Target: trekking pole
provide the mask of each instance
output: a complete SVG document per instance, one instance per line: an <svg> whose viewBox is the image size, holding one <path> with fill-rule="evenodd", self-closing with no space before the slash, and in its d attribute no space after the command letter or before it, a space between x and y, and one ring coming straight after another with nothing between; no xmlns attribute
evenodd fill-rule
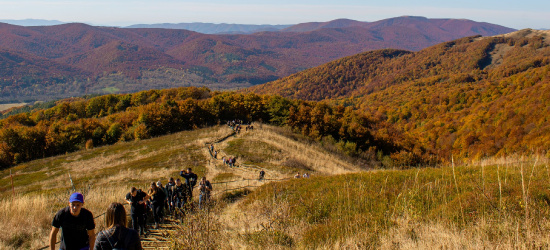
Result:
<svg viewBox="0 0 550 250"><path fill-rule="evenodd" d="M75 187L71 176L70 173L68 174L70 181L71 185L74 193L75 191L76 193L76 188Z"/></svg>
<svg viewBox="0 0 550 250"><path fill-rule="evenodd" d="M12 185L12 204L15 196L15 194L13 180L12 170L10 168L11 187Z"/></svg>

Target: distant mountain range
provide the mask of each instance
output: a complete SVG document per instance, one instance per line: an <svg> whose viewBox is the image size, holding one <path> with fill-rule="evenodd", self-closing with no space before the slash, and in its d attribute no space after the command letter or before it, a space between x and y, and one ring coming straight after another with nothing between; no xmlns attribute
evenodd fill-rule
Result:
<svg viewBox="0 0 550 250"><path fill-rule="evenodd" d="M176 29L132 28L99 27L76 23L48 26L25 27L0 23L0 100L40 100L109 92L131 92L145 89L184 86L208 86L214 89L244 87L267 82L344 57L371 50L392 48L416 51L443 42L466 36L478 35L489 36L510 32L514 30L497 25L466 20L446 19L429 19L421 17L397 17L369 23L343 19L322 23L308 23L291 26L276 32L259 32L251 34L214 35Z"/></svg>
<svg viewBox="0 0 550 250"><path fill-rule="evenodd" d="M152 28L175 29L181 29L193 31L205 34L249 34L258 32L273 31L278 31L289 27L293 25L258 25L236 24L229 24L223 23L219 24L194 22L196 23L179 23L175 24L173 23L151 24L138 24L125 27L126 28Z"/></svg>
<svg viewBox="0 0 550 250"><path fill-rule="evenodd" d="M5 23L14 25L25 26L47 26L64 24L65 22L54 20L33 19L15 20L4 19L0 19L0 23Z"/></svg>

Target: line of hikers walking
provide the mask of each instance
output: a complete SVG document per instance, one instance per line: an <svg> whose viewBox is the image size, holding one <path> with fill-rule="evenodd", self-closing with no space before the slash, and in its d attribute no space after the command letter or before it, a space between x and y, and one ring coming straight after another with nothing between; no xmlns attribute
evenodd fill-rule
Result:
<svg viewBox="0 0 550 250"><path fill-rule="evenodd" d="M192 201L194 188L199 184L199 209L202 209L210 199L210 195L212 190L212 184L204 177L197 183L198 176L189 168L185 171L181 171L179 176L183 177L184 181L170 177L165 186L162 185L161 181L151 183L149 190L145 192L134 187L130 191L126 196L126 200L132 208L132 218L133 228L142 234L146 233L145 232L144 224L146 212L149 206L152 211L153 217L155 224L154 228L157 228L159 223L162 223L166 210L170 213L174 213L177 215L182 215L184 209L192 209L193 205Z"/></svg>
<svg viewBox="0 0 550 250"><path fill-rule="evenodd" d="M73 193L69 199L69 206L62 209L57 212L52 222L52 229L50 235L50 249L55 250L57 235L61 228L61 243L59 249L64 250L70 250L74 249L81 250L92 249L96 250L109 249L118 249L137 250L142 249L141 245L140 236L146 234L146 218L148 210L152 210L155 230L163 220L165 210L183 216L185 209L193 209L192 196L197 183L198 176L189 168L185 171L181 170L180 175L185 180L185 184L179 179L170 178L165 188L160 181L151 183L149 190L145 192L135 187L131 188L125 199L130 206L131 228L128 228L125 207L120 203L114 202L109 205L105 214L106 229L96 235L94 218L91 212L83 207L85 199L81 193ZM199 210L205 207L210 199L210 194L212 190L212 186L205 176L198 182L199 188Z"/></svg>

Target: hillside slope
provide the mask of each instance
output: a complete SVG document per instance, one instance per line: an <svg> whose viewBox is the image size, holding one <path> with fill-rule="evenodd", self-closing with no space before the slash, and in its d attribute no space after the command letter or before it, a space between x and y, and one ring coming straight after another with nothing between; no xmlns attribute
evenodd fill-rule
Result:
<svg viewBox="0 0 550 250"><path fill-rule="evenodd" d="M73 189L84 193L86 197L85 207L98 217L112 201L122 202L131 186L146 189L151 182L160 181L165 184L169 177L179 178L179 171L189 167L201 177L205 176L212 181L214 204L209 210L196 210L186 215L182 224L171 224L178 236L158 235L154 237L172 241L173 246L225 248L253 248L262 246L272 248L389 248L396 245L413 248L469 248L488 247L522 248L527 246L543 247L549 244L546 234L550 227L548 220L550 196L548 189L548 161L540 158L521 158L482 162L471 166L445 166L404 170L361 171L351 163L317 145L302 142L293 138L300 135L283 133L279 128L256 124L255 128L235 135L232 129L224 125L173 134L145 140L119 143L25 163L0 172L0 214L5 218L0 228L6 232L0 238L0 247L4 249L39 248L46 244L54 213L66 205L67 196ZM230 167L222 163L220 157L237 156L238 167ZM296 172L311 174L311 179L292 179ZM260 182L256 180L260 169L265 170L267 180ZM101 216L96 219L97 232L104 228L104 220ZM212 157L208 148L212 144L218 153L218 160ZM10 173L13 173L14 196L12 197ZM30 214L28 207L41 207ZM200 223L208 223L208 227L199 227Z"/></svg>
<svg viewBox="0 0 550 250"><path fill-rule="evenodd" d="M0 248L5 249L30 248L35 249L43 246L47 241L52 219L56 211L66 205L65 193L70 191L73 185L86 195L86 207L96 215L102 214L109 203L116 201L122 202L130 187L134 186L146 190L151 182L160 180L165 184L169 177L179 178L179 171L189 167L201 177L206 176L214 185L213 196L218 198L225 190L245 186L258 186L270 181L256 182L260 169L266 170L266 179L279 179L290 178L297 172L309 172L312 176L317 176L360 171L357 167L320 147L295 140L280 133L279 129L270 126L254 124L254 130L244 131L237 135L232 135L233 130L226 126L219 126L183 132L141 141L125 142L109 146L80 151L56 157L47 158L22 164L7 170L0 171L0 213L6 220L1 224L0 229L11 232L0 237ZM222 163L221 157L237 157L237 167L232 168ZM31 216L24 215L29 202L42 208ZM217 160L212 157L206 147L213 143L216 150L220 152ZM13 181L15 196L13 200L9 199L12 194L10 172L14 175ZM102 219L96 219L98 230L104 227Z"/></svg>
<svg viewBox="0 0 550 250"><path fill-rule="evenodd" d="M362 22L347 20L338 20L319 24L317 28L312 28L302 32L261 32L244 35L209 35L186 30L166 29L98 27L76 23L48 26L24 27L0 23L0 49L13 53L38 57L48 62L51 66L40 68L41 74L45 75L63 72L63 68L76 68L85 73L80 75L78 71L65 73L59 88L46 89L42 95L36 93L44 82L43 78L12 72L7 68L0 69L6 88L27 78L38 83L35 87L30 87L14 93L0 89L6 99L29 98L39 99L71 97L68 93L63 93L59 90L74 85L82 94L117 92L126 92L156 88L160 85L171 87L208 85L225 89L268 82L336 59L370 50L385 48L395 48L415 51L445 41L472 34L493 35L513 31L501 26L464 20L447 20L443 22L438 19L400 17L361 25L354 25Z"/></svg>
<svg viewBox="0 0 550 250"><path fill-rule="evenodd" d="M459 158L478 158L487 156L538 151L546 152L550 147L550 125L548 116L550 79L548 73L550 69L550 33L546 31L524 30L496 37L470 37L440 44L414 53L396 50L372 51L338 60L270 83L254 87L250 91L261 93L279 94L283 96L308 100L327 100L338 104L353 105L372 117L394 124L400 130L418 139L427 147L437 151L440 157L450 159L452 155Z"/></svg>

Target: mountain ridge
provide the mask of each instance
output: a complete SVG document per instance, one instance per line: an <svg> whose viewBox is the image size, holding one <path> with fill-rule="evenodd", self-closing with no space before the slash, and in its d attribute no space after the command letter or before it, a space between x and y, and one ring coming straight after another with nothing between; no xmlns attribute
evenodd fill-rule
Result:
<svg viewBox="0 0 550 250"><path fill-rule="evenodd" d="M248 24L237 24L221 23L217 24L215 23L210 23L194 22L192 23L170 23L148 24L137 24L123 27L126 28L151 28L174 29L183 29L197 32L205 34L249 34L258 32L273 31L278 31L286 28L292 25L276 25Z"/></svg>
<svg viewBox="0 0 550 250"><path fill-rule="evenodd" d="M355 107L367 115L392 124L399 130L423 142L423 146L436 151L441 158L460 158L477 159L494 155L502 156L511 153L548 152L550 133L549 117L536 111L550 108L550 79L547 73L550 69L550 32L527 29L507 34L489 37L468 37L443 43L415 52L388 49L367 52L337 60L266 84L255 86L247 90L260 94L276 94L297 99L321 101Z"/></svg>
<svg viewBox="0 0 550 250"><path fill-rule="evenodd" d="M457 36L441 28L435 28L438 24L426 25L432 22L442 23L438 20L404 17L389 19L401 24L392 26L387 19L380 22L366 23L376 28L354 26L358 22L341 19L326 23L338 28L322 28L304 32L262 32L246 35L233 34L219 35L210 35L186 30L133 28L100 27L77 23L48 26L25 27L6 24L0 24L0 49L41 57L62 68L72 67L80 69L64 76L66 86L76 83L82 89L93 91L104 89L118 89L123 92L155 88L160 85L172 87L185 86L217 86L222 89L265 83L334 60L366 51L387 48L395 48L415 51L440 42L451 40ZM43 78L31 76L33 82L38 83L16 92L10 92L0 89L5 97L13 99L28 98L41 99L49 95L38 96L30 93L41 92L41 83L46 83ZM476 22L460 20L450 25L461 34L477 33L471 29ZM11 71L4 69L4 82L8 85L29 77L19 70L17 74L5 74ZM501 26L489 25L493 28L480 29L481 35L493 35L513 30ZM62 72L51 67L43 67L41 75L47 76L49 71ZM137 48L138 54L132 49L126 50L112 44L125 44L130 48ZM111 80L103 81L113 75L123 78L117 83ZM161 73L174 70L181 72L175 77ZM133 58L131 63L119 62L124 58L128 59ZM144 75L152 76L147 81L142 80ZM108 57L117 58L118 62L114 62Z"/></svg>

